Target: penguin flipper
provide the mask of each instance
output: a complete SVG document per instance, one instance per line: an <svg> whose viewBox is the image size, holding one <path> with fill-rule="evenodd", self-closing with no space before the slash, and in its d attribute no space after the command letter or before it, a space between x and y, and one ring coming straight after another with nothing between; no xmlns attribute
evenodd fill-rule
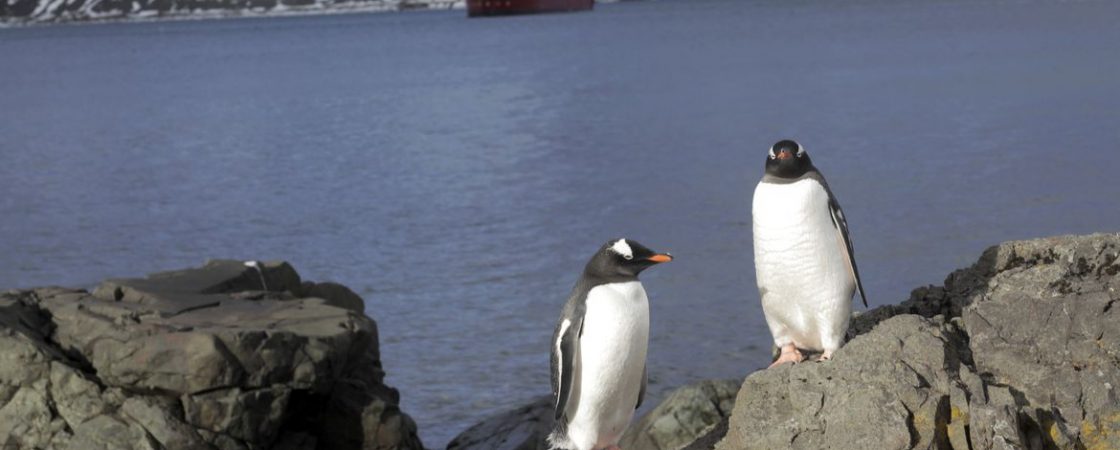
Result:
<svg viewBox="0 0 1120 450"><path fill-rule="evenodd" d="M578 363L578 356L579 338L582 333L583 317L577 317L574 322L569 318L562 319L556 330L554 337L554 345L552 355L552 384L555 401L554 419L559 420L565 410L572 393L572 388L575 377L579 370Z"/></svg>
<svg viewBox="0 0 1120 450"><path fill-rule="evenodd" d="M642 404L647 390L647 379L648 381L647 372L648 365L643 367L643 371L641 377L640 389L639 392L637 402L635 409L639 409Z"/></svg>
<svg viewBox="0 0 1120 450"><path fill-rule="evenodd" d="M859 294L865 307L869 306L868 305L854 256L854 250L847 223L843 212L839 204L829 190L829 208L833 225L838 230L839 243L842 253L846 258L850 272L854 279Z"/></svg>

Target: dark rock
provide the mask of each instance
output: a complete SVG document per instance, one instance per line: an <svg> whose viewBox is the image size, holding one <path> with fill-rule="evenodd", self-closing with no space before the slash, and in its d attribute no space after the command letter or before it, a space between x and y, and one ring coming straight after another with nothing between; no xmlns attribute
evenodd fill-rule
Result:
<svg viewBox="0 0 1120 450"><path fill-rule="evenodd" d="M733 380L707 380L684 386L673 391L655 408L629 427L620 442L620 448L628 449L676 450L698 439L716 426L730 415L740 383Z"/></svg>
<svg viewBox="0 0 1120 450"><path fill-rule="evenodd" d="M365 305L363 299L347 287L343 285L331 282L314 283L304 282L302 290L304 296L321 298L326 300L326 304L346 309L360 313L364 312Z"/></svg>
<svg viewBox="0 0 1120 450"><path fill-rule="evenodd" d="M714 426L710 428L703 434L693 442L682 448L682 450L710 450L714 449L718 442L727 434L730 416L727 416Z"/></svg>
<svg viewBox="0 0 1120 450"><path fill-rule="evenodd" d="M974 266L952 273L942 286L917 289L903 304L880 307L852 319L849 342L827 363L810 362L755 372L742 383L726 433L716 449L787 448L844 448L1069 449L1120 448L1120 332L1120 318L1113 306L1120 298L1120 234L1097 234L1005 243L987 250Z"/></svg>
<svg viewBox="0 0 1120 450"><path fill-rule="evenodd" d="M240 388L224 389L191 395L184 395L181 400L183 405L185 420L194 427L229 436L239 440L258 443L271 443L277 435L285 413L291 389L283 384L269 387L244 390Z"/></svg>
<svg viewBox="0 0 1120 450"><path fill-rule="evenodd" d="M543 396L523 406L486 419L461 433L448 444L447 450L547 450L549 447L546 440L554 424L553 413L554 399L550 396Z"/></svg>
<svg viewBox="0 0 1120 450"><path fill-rule="evenodd" d="M198 269L159 273L143 279L108 280L92 293L55 287L0 293L0 449L45 448L260 449L280 445L293 449L422 449L413 421L398 408L399 393L382 383L376 323L362 313L362 299L342 285L305 283L290 265L280 262L249 266L239 261L213 261ZM317 296L307 296L305 286Z"/></svg>

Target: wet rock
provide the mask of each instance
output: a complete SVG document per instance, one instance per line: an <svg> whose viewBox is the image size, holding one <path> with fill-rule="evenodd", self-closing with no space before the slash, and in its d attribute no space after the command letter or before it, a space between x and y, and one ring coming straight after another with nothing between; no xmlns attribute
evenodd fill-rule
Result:
<svg viewBox="0 0 1120 450"><path fill-rule="evenodd" d="M1113 307L1120 298L1120 234L1099 234L1010 242L988 249L974 266L952 273L942 286L917 289L903 304L880 307L853 318L848 342L830 362L789 365L753 373L742 384L726 433L716 449L787 448L871 448L1042 449L1120 448L1120 400L1115 389L1120 383L1120 314Z"/></svg>
<svg viewBox="0 0 1120 450"><path fill-rule="evenodd" d="M58 287L0 293L0 448L60 448L259 449L281 444L294 449L321 447L336 449L422 449L413 421L398 408L399 393L382 383L376 323L360 311L365 303L350 290L334 283L305 283L288 263L254 263L213 261L200 268L160 273L141 279L108 280L92 293Z"/></svg>

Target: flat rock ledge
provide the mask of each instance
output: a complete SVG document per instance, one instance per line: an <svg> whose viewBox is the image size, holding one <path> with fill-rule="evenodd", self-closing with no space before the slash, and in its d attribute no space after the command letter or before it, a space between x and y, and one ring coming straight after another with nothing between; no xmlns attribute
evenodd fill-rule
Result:
<svg viewBox="0 0 1120 450"><path fill-rule="evenodd" d="M738 393L725 436L714 447L719 450L795 448L800 449L1120 449L1120 304L1120 234L1097 234L1010 242L988 249L974 266L952 273L942 286L916 289L903 304L879 307L853 319L848 343L827 363L808 362L755 372L746 378Z"/></svg>
<svg viewBox="0 0 1120 450"><path fill-rule="evenodd" d="M413 420L400 411L398 391L383 384L376 323L363 313L363 299L340 284L303 282L290 264L278 262L247 266L243 261L212 261L200 268L154 274L144 279L106 280L92 292L54 287L0 293L0 449L217 449L224 450L273 449L294 450L329 449L422 449Z"/></svg>

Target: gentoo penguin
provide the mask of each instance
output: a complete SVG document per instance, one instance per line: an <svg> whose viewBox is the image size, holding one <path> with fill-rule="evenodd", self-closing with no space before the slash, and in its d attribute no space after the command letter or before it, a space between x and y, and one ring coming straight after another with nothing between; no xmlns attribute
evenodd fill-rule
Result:
<svg viewBox="0 0 1120 450"><path fill-rule="evenodd" d="M770 148L763 177L755 189L752 208L754 253L757 283L766 320L777 348L781 349L780 357L769 367L804 360L799 349L823 352L819 360L828 360L842 344L848 326L854 290L858 290L865 306L867 304L855 259L846 219L836 198L802 146L793 140L781 140Z"/></svg>
<svg viewBox="0 0 1120 450"><path fill-rule="evenodd" d="M657 253L632 240L620 239L607 242L591 258L568 298L554 333L551 352L552 386L555 402L555 426L548 439L552 449L581 450L615 449L636 408L641 405L646 389L646 359L649 330L649 308L646 293L638 278L639 273L651 266L672 260L671 255Z"/></svg>

